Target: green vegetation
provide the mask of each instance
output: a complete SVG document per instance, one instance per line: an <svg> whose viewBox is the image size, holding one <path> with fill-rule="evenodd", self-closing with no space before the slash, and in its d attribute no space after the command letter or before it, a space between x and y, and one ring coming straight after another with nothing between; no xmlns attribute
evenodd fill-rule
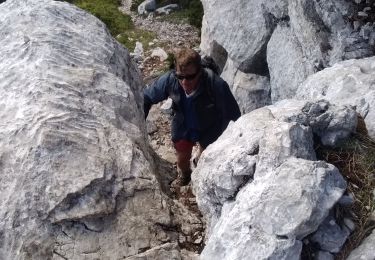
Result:
<svg viewBox="0 0 375 260"><path fill-rule="evenodd" d="M132 50L135 48L135 45L137 41L142 43L145 51L149 46L149 42L156 38L156 34L152 32L139 29L132 29L125 31L125 32L118 35L117 40L129 49Z"/></svg>
<svg viewBox="0 0 375 260"><path fill-rule="evenodd" d="M360 244L360 242L374 229L375 224L371 217L371 213L375 211L374 195L373 192L375 188L375 141L368 137L363 119L359 117L359 123L357 129L357 134L339 147L334 149L325 147L318 147L316 151L319 159L323 159L337 167L348 182L348 191L354 195L355 202L353 206L349 208L336 208L336 215L341 217L350 216L354 221L356 225L356 229L351 235L341 251L334 259L346 259L351 251Z"/></svg>
<svg viewBox="0 0 375 260"><path fill-rule="evenodd" d="M200 0L173 0L175 1L167 0L158 0L157 3L158 6L164 6L171 3L175 3L179 5L181 8L181 10L173 12L168 15L167 15L162 19L175 23L188 23L198 28L199 29L201 29L202 19L204 13L203 12L203 8L202 4Z"/></svg>
<svg viewBox="0 0 375 260"><path fill-rule="evenodd" d="M85 10L91 13L97 17L104 22L113 36L116 36L121 33L134 27L130 17L122 13L118 10L118 6L121 4L119 0L73 0L72 3Z"/></svg>
<svg viewBox="0 0 375 260"><path fill-rule="evenodd" d="M135 29L132 21L130 16L124 14L117 9L121 4L121 0L71 0L67 1L76 5L82 9L87 11L95 16L105 23L107 27L112 35L114 37L128 49L132 51L134 49L136 41L140 41L143 45L146 50L149 45L147 44L156 37L155 34L145 30Z"/></svg>

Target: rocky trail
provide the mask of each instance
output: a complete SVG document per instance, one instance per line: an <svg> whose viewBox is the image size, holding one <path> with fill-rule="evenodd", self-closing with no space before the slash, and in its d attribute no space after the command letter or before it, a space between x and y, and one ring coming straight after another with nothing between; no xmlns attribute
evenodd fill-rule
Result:
<svg viewBox="0 0 375 260"><path fill-rule="evenodd" d="M130 11L131 4L131 0L123 0L120 10L126 14L130 15L136 27L137 28L150 31L156 34L156 38L152 42L152 48L144 52L141 60L137 60L138 66L142 73L145 84L149 84L158 77L163 70L168 66L167 61L163 61L158 57L151 57L151 54L154 49L159 47L168 53L173 52L173 49L184 46L193 48L199 45L200 38L198 29L187 24L175 24L161 20L161 16L156 16L150 15L146 17L141 16L134 12ZM167 100L152 107L147 118L147 127L150 144L156 153L164 161L163 170L171 172L166 175L175 176L177 175L176 157L170 135L170 101ZM199 210L190 184L184 187L176 187L172 181L168 190L169 194L178 204L182 205L202 222L203 222L202 216ZM204 235L204 227L198 227L192 236L187 238L182 236L179 240L180 247L192 252L198 253L203 249Z"/></svg>

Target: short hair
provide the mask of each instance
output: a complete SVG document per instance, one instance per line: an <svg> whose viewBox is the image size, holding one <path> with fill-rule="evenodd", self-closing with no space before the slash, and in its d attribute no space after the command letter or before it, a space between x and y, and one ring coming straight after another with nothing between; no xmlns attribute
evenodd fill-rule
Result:
<svg viewBox="0 0 375 260"><path fill-rule="evenodd" d="M193 65L198 69L200 69L201 65L201 58L199 54L199 53L192 49L188 48L179 48L175 53L175 60L176 70L178 66L179 66L183 68L189 66L189 65Z"/></svg>

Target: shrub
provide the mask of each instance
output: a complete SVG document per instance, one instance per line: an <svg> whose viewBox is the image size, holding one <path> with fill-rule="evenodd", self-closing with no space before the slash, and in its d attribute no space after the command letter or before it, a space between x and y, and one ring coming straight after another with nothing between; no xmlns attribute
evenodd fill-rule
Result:
<svg viewBox="0 0 375 260"><path fill-rule="evenodd" d="M131 20L131 17L122 13L117 9L120 4L120 0L73 0L72 3L96 16L98 18L105 23L107 27L113 36L116 36L126 30L132 29L134 26Z"/></svg>

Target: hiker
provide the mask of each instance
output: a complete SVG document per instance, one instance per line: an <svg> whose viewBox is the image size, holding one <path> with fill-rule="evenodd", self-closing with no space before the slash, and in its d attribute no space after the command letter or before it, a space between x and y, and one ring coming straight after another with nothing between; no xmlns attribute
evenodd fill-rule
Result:
<svg viewBox="0 0 375 260"><path fill-rule="evenodd" d="M225 81L209 69L202 67L200 55L194 50L186 48L181 48L175 54L175 69L171 70L160 77L149 87L144 90L144 111L146 119L152 105L164 100L170 97L173 101L173 117L171 125L172 139L176 151L179 176L177 180L177 184L184 186L190 182L191 174L190 161L193 147L197 143L199 147L199 155L206 147L217 139L227 127L228 123L232 120L234 121L240 117L240 111L238 105Z"/></svg>

